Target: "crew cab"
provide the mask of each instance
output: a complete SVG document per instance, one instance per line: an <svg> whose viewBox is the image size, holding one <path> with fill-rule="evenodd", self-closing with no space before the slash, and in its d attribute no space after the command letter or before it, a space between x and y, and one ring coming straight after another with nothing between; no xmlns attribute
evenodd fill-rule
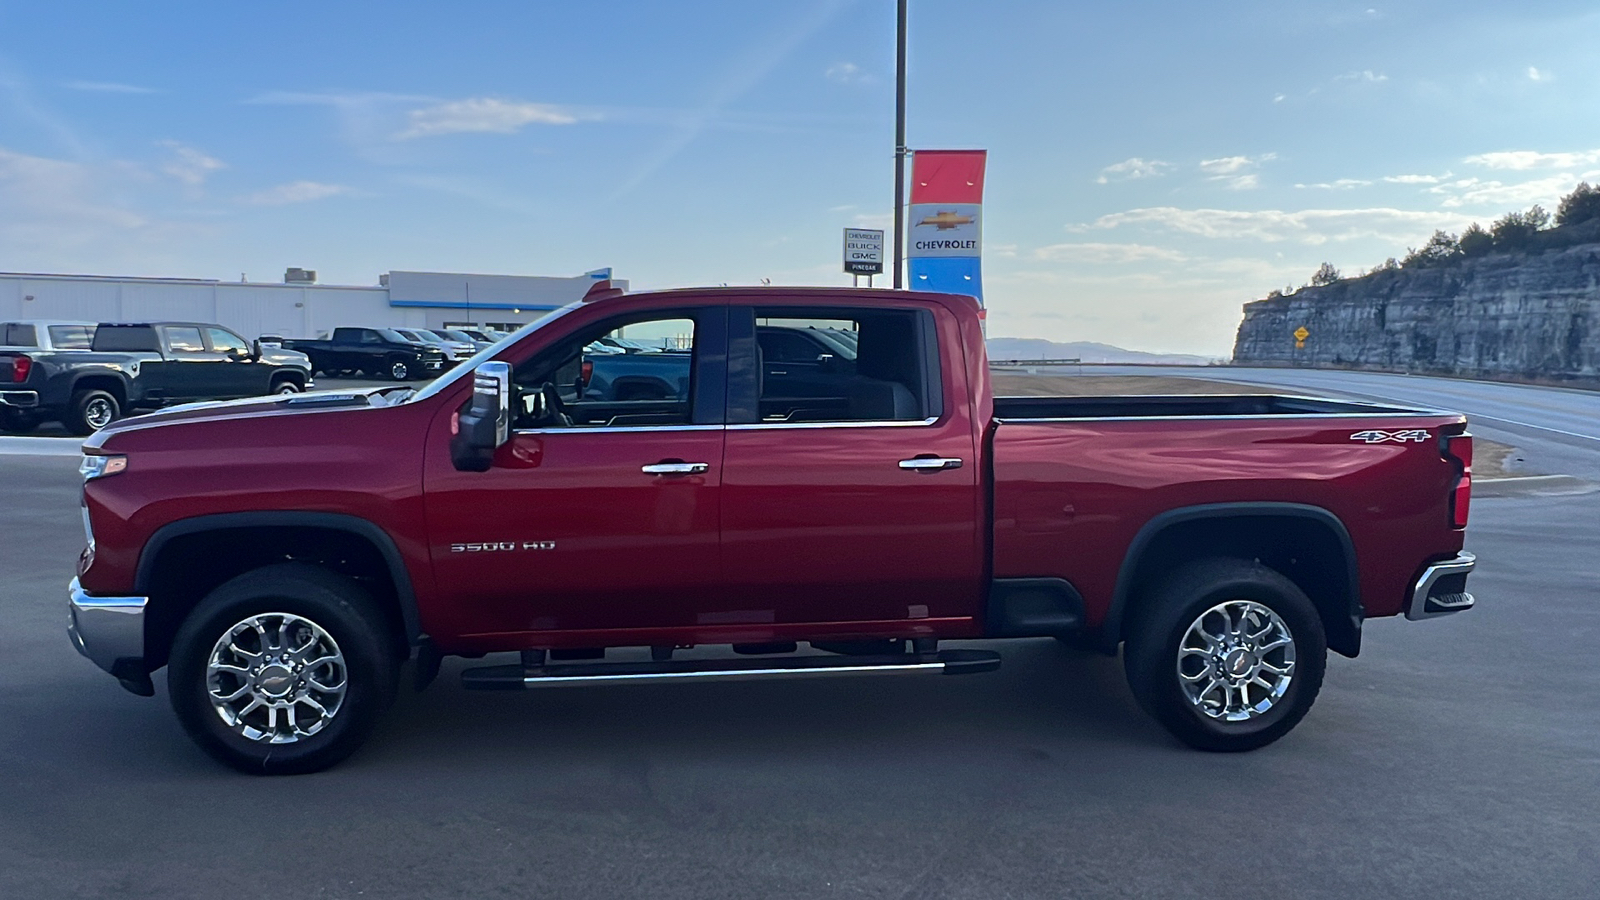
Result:
<svg viewBox="0 0 1600 900"><path fill-rule="evenodd" d="M420 391L403 386L176 409L109 426L84 443L86 547L69 590L71 641L134 694L153 694L152 673L165 666L169 698L186 731L211 755L246 772L291 773L325 768L356 750L394 696L405 661L419 689L435 679L443 656L509 655L460 673L467 689L505 689L704 680L978 673L1000 666L1000 639L1055 638L1121 656L1138 703L1182 742L1209 751L1249 750L1280 738L1305 716L1321 686L1327 650L1356 656L1365 620L1400 615L1420 620L1470 609L1472 555L1462 552L1470 499L1472 445L1463 415L1293 396L992 397L977 303L959 295L839 289L701 289L627 295L599 283L586 298L524 329ZM584 395L586 346L624 329L633 337L673 336L693 371L683 396L625 400ZM776 392L757 335L769 327L839 331L855 353L851 364ZM941 641L996 640L954 649Z"/></svg>
<svg viewBox="0 0 1600 900"><path fill-rule="evenodd" d="M401 381L435 376L445 369L445 356L439 349L411 340L390 329L351 327L337 327L328 340L284 340L280 346L306 354L310 359L313 370L332 376L347 373L360 373Z"/></svg>
<svg viewBox="0 0 1600 900"><path fill-rule="evenodd" d="M198 400L221 399L300 392L312 385L309 363L303 354L252 344L225 327L206 323L160 322L156 323L102 323L90 327L89 349L20 350L0 348L0 405L6 409L0 425L9 431L29 431L42 421L58 420L73 434L86 435L131 412ZM76 331L68 338L76 344Z"/></svg>

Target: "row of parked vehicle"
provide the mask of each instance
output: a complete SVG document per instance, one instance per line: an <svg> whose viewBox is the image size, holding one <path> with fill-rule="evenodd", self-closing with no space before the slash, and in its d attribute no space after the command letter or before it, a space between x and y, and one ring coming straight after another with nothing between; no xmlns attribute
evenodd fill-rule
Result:
<svg viewBox="0 0 1600 900"><path fill-rule="evenodd" d="M184 322L109 323L51 320L0 322L0 431L26 434L45 422L58 421L73 435L88 435L127 415L179 403L301 392L313 387L315 375L361 374L398 380L432 377L466 359L503 337L501 333L475 329L455 330L336 328L329 340L289 340L269 335L250 342L230 329L215 324Z"/></svg>

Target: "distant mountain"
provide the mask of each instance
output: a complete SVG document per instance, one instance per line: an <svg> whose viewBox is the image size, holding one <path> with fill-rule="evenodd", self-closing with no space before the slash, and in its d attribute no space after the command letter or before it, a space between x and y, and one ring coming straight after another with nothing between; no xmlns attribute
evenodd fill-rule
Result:
<svg viewBox="0 0 1600 900"><path fill-rule="evenodd" d="M1165 354L1131 350L1096 342L1055 342L1043 339L1011 338L999 337L987 339L988 356L993 360L1064 359L1076 358L1085 363L1192 365L1206 365L1218 362L1218 358L1184 354Z"/></svg>

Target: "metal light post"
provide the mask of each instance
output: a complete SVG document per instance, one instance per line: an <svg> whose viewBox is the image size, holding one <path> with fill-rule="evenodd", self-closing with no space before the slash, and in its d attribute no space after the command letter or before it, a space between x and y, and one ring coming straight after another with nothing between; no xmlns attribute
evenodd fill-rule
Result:
<svg viewBox="0 0 1600 900"><path fill-rule="evenodd" d="M905 142L906 49L907 15L907 0L898 0L897 35L896 96L895 177L893 235L894 248L893 259L893 288L901 290L904 251L903 230L905 173L904 166L908 152Z"/></svg>

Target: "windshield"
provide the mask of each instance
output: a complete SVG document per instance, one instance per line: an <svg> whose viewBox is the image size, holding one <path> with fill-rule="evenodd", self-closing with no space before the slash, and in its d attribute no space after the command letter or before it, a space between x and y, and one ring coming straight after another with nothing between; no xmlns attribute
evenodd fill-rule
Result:
<svg viewBox="0 0 1600 900"><path fill-rule="evenodd" d="M470 378L472 372L477 366L494 358L509 346L535 331L565 316L583 305L581 300L558 309L504 337L490 346L483 349L401 402L416 402L432 397L464 378Z"/></svg>

